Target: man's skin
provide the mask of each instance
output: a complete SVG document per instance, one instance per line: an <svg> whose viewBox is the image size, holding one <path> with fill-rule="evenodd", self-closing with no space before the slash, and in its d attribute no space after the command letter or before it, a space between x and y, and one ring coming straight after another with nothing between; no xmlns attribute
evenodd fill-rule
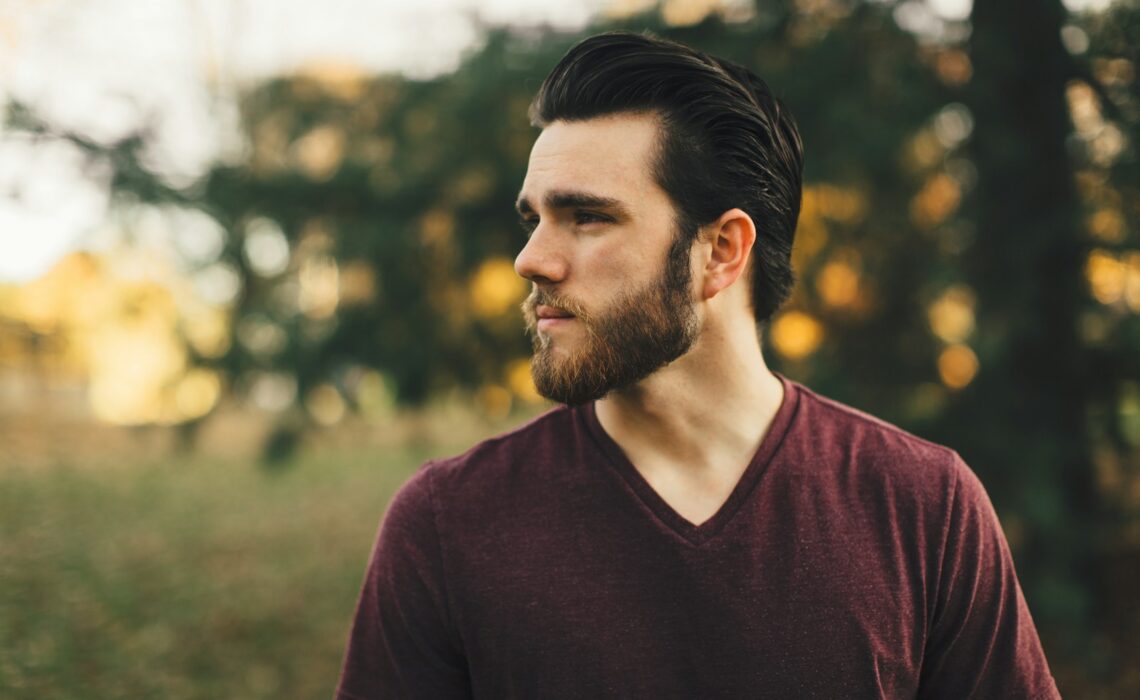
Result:
<svg viewBox="0 0 1140 700"><path fill-rule="evenodd" d="M750 253L759 231L746 212L733 208L702 229L690 252L692 279L690 291L700 331L692 350L634 385L611 392L595 404L600 423L654 490L679 514L698 526L717 512L733 490L759 446L783 399L782 385L765 365L749 297ZM548 124L534 144L519 199L521 212L534 231L515 261L515 271L538 287L574 300L589 312L635 314L637 309L614 310L609 305L625 291L645 288L660 276L675 229L675 206L654 179L651 168L660 128L655 115L619 114L581 121ZM556 357L566 355L582 344L588 331L577 318L541 318L558 310L538 308L538 332L548 338ZM579 194L615 200L607 206L558 205L558 195Z"/></svg>

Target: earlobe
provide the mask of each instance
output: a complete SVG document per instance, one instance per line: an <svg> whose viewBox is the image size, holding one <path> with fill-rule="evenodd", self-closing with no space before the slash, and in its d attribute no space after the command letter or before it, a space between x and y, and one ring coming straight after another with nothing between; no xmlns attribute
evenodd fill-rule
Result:
<svg viewBox="0 0 1140 700"><path fill-rule="evenodd" d="M705 266L704 285L704 297L710 299L735 283L745 272L756 237L756 229L751 217L743 211L737 208L725 212L712 224L706 239L710 248L709 256Z"/></svg>

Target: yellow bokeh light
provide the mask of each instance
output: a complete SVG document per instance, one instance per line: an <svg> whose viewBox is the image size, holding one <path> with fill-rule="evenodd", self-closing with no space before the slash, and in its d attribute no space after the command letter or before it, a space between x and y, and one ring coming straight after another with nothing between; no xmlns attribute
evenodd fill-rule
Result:
<svg viewBox="0 0 1140 700"><path fill-rule="evenodd" d="M91 407L98 419L117 424L137 424L168 421L172 412L163 399L164 390L179 380L185 369L185 351L175 335L173 326L164 319L153 317L110 322L91 333L88 339L89 395Z"/></svg>
<svg viewBox="0 0 1140 700"><path fill-rule="evenodd" d="M221 392L221 382L216 372L200 368L191 370L182 377L175 390L175 403L177 407L180 421L198 418L208 413L217 402Z"/></svg>
<svg viewBox="0 0 1140 700"><path fill-rule="evenodd" d="M965 51L958 49L948 49L939 52L935 61L935 69L938 76L945 84L952 86L962 86L972 78L972 64L968 55Z"/></svg>
<svg viewBox="0 0 1140 700"><path fill-rule="evenodd" d="M1088 204L1099 208L1120 209L1123 204L1123 198L1120 192L1112 186L1104 172L1098 169L1079 170L1075 175L1075 182L1081 198Z"/></svg>
<svg viewBox="0 0 1140 700"><path fill-rule="evenodd" d="M967 345L955 344L943 350L938 359L938 369L940 377L944 385L952 389L960 389L968 385L975 377L979 368L979 362L975 353Z"/></svg>
<svg viewBox="0 0 1140 700"><path fill-rule="evenodd" d="M1131 311L1136 312L1140 312L1140 252L1132 252L1127 257L1127 263L1128 267L1124 293L1126 302Z"/></svg>
<svg viewBox="0 0 1140 700"><path fill-rule="evenodd" d="M220 358L232 343L230 311L210 302L193 279L172 266L170 260L150 248L119 248L105 254L70 253L39 279L8 290L2 314L12 327L35 342L12 342L0 336L0 352L18 372L29 368L49 382L64 381L83 385L93 419L120 425L169 424L200 418L210 412L220 399L224 389L220 374L192 366L191 357Z"/></svg>
<svg viewBox="0 0 1140 700"><path fill-rule="evenodd" d="M331 257L315 256L302 263L299 273L300 286L298 300L298 306L305 315L314 319L328 318L334 314L338 306L340 289L339 278L339 269L335 260Z"/></svg>
<svg viewBox="0 0 1140 700"><path fill-rule="evenodd" d="M318 424L325 426L334 425L344 418L346 411L346 406L342 397L335 387L329 384L320 384L312 389L305 398L304 404L307 411Z"/></svg>
<svg viewBox="0 0 1140 700"><path fill-rule="evenodd" d="M819 186L805 184L803 188L801 202L800 215L799 220L818 218L822 216L820 203Z"/></svg>
<svg viewBox="0 0 1140 700"><path fill-rule="evenodd" d="M855 305L858 300L860 292L860 275L856 266L858 259L856 255L838 255L836 259L828 262L822 269L816 278L815 283L818 293L825 304L837 308L847 308Z"/></svg>
<svg viewBox="0 0 1140 700"><path fill-rule="evenodd" d="M344 61L324 59L309 62L299 67L295 79L296 85L301 86L307 82L314 88L318 88L323 95L348 103L357 102L363 97L367 88L369 75L356 64ZM305 85L302 90L309 85Z"/></svg>
<svg viewBox="0 0 1140 700"><path fill-rule="evenodd" d="M823 209L820 193L818 186L809 186L804 188L799 219L796 230L796 244L793 248L792 254L794 267L800 269L806 266L808 262L826 246L829 236L827 226L823 216Z"/></svg>
<svg viewBox="0 0 1140 700"><path fill-rule="evenodd" d="M1117 243L1123 241L1125 230L1125 223L1123 215L1119 210L1106 208L1097 211L1088 218L1087 227L1090 234L1100 240L1110 243Z"/></svg>
<svg viewBox="0 0 1140 700"><path fill-rule="evenodd" d="M144 249L115 250L113 258L77 252L67 256L42 277L17 289L10 313L41 337L32 356L15 358L21 364L34 361L39 368L49 367L53 376L72 374L85 380L89 406L96 420L123 425L168 424L200 417L211 410L221 394L220 379L209 371L189 368L189 351L208 357L218 357L230 346L227 311L203 303L185 277L180 277L165 260Z"/></svg>
<svg viewBox="0 0 1140 700"><path fill-rule="evenodd" d="M330 178L339 168L344 158L346 147L346 138L343 130L330 124L316 127L297 140L293 147L292 155L297 167L308 177L315 181L324 181Z"/></svg>
<svg viewBox="0 0 1140 700"><path fill-rule="evenodd" d="M972 290L964 285L957 285L947 289L927 309L928 321L934 334L947 343L961 343L969 337L975 328L975 296Z"/></svg>
<svg viewBox="0 0 1140 700"><path fill-rule="evenodd" d="M1100 110L1098 98L1092 88L1087 84L1081 81L1073 80L1066 87L1066 97L1069 104L1070 114L1075 128L1080 135L1089 136L1100 130L1104 123Z"/></svg>
<svg viewBox="0 0 1140 700"><path fill-rule="evenodd" d="M100 319L113 305L114 300L111 288L107 281L103 263L90 254L81 252L67 255L43 276L21 287L16 294L11 314L40 333L51 333L68 326L87 325Z"/></svg>
<svg viewBox="0 0 1140 700"><path fill-rule="evenodd" d="M1133 61L1126 58L1093 58L1093 72L1096 78L1103 84L1107 86L1118 86L1123 87L1132 83L1136 76L1136 67Z"/></svg>
<svg viewBox="0 0 1140 700"><path fill-rule="evenodd" d="M1122 153L1129 143L1128 138L1116 124L1109 123L1100 128L1088 142L1088 152L1092 163L1101 167L1110 167Z"/></svg>
<svg viewBox="0 0 1140 700"><path fill-rule="evenodd" d="M512 395L506 388L493 384L488 384L481 387L476 393L476 402L487 419L498 420L504 418L509 414L512 403Z"/></svg>
<svg viewBox="0 0 1140 700"><path fill-rule="evenodd" d="M601 12L604 17L619 19L629 18L642 13L648 10L656 5L657 0L613 0L603 7ZM522 111L525 112L525 105Z"/></svg>
<svg viewBox="0 0 1140 700"><path fill-rule="evenodd" d="M817 216L806 219L801 217L797 226L795 242L792 252L793 268L800 269L806 267L813 257L827 245L829 234L826 225L821 218Z"/></svg>
<svg viewBox="0 0 1140 700"><path fill-rule="evenodd" d="M819 212L823 216L833 221L847 225L855 225L864 220L868 212L869 203L865 194L855 189L828 184L821 184L812 188Z"/></svg>
<svg viewBox="0 0 1140 700"><path fill-rule="evenodd" d="M1128 276L1128 269L1123 262L1107 251L1095 248L1089 255L1085 267L1085 275L1090 287L1093 297L1102 304L1113 304L1122 298L1125 292Z"/></svg>
<svg viewBox="0 0 1140 700"><path fill-rule="evenodd" d="M811 316L801 311L789 311L780 315L773 324L771 330L771 341L777 352L789 359L797 360L805 358L815 352L822 342L824 335L824 329L821 323Z"/></svg>
<svg viewBox="0 0 1140 700"><path fill-rule="evenodd" d="M530 360L521 357L509 363L506 374L507 384L514 395L529 403L540 403L544 398L536 391L530 368Z"/></svg>
<svg viewBox="0 0 1140 700"><path fill-rule="evenodd" d="M231 343L228 313L216 307L207 307L187 316L183 323L183 331L190 346L200 355L207 358L217 358L224 354L230 347Z"/></svg>
<svg viewBox="0 0 1140 700"><path fill-rule="evenodd" d="M912 199L910 205L910 217L915 226L924 229L930 229L942 223L957 210L961 200L961 189L957 182L947 174L940 173L928 179L922 188Z"/></svg>
<svg viewBox="0 0 1140 700"><path fill-rule="evenodd" d="M661 8L662 19L670 26L691 26L699 23L719 9L722 4L721 0L666 0Z"/></svg>
<svg viewBox="0 0 1140 700"><path fill-rule="evenodd" d="M482 318L492 318L501 315L517 306L525 296L527 289L526 281L515 272L512 261L504 257L496 257L483 262L472 277L469 286L469 293L471 305L476 315Z"/></svg>
<svg viewBox="0 0 1140 700"><path fill-rule="evenodd" d="M932 168L941 162L945 151L932 129L926 128L917 132L908 143L903 155L904 165L913 172L921 172Z"/></svg>

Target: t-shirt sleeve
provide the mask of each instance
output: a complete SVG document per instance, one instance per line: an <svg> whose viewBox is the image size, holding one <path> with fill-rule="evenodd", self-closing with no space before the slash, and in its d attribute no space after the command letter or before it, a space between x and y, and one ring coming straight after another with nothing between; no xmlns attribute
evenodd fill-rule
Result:
<svg viewBox="0 0 1140 700"><path fill-rule="evenodd" d="M932 625L927 638L918 697L923 698L1060 698L1045 658L1041 644L1015 574L1011 553L991 503L976 475L955 454L954 479Z"/></svg>
<svg viewBox="0 0 1140 700"><path fill-rule="evenodd" d="M394 495L380 527L358 602L337 691L337 700L361 700L377 698L428 698L435 700L471 697L466 664L451 621L445 589L441 548L430 484L430 470L425 466Z"/></svg>

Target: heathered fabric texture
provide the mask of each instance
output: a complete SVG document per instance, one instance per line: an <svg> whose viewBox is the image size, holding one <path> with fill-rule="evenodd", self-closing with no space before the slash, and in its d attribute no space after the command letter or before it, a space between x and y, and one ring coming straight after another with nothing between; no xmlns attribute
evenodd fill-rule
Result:
<svg viewBox="0 0 1140 700"><path fill-rule="evenodd" d="M338 689L338 698L911 698L1056 698L1058 694L1017 581L1006 541L983 487L957 454L781 378L786 396L753 460L723 507L700 527L686 521L660 498L602 429L591 406L556 409L510 433L481 443L462 456L427 463L395 496L385 517L364 583Z"/></svg>

